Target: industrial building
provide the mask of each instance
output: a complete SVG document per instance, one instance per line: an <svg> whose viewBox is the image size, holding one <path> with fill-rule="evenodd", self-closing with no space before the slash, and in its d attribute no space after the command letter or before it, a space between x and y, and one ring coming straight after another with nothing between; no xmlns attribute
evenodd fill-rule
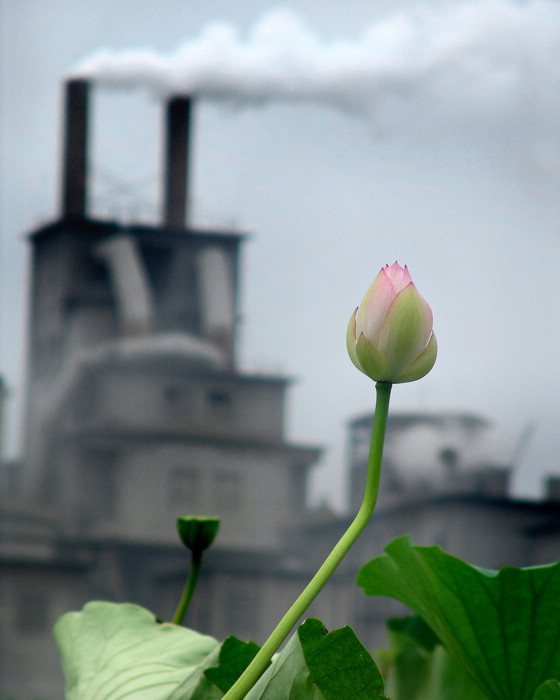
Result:
<svg viewBox="0 0 560 700"><path fill-rule="evenodd" d="M60 217L28 235L31 252L25 451L20 464L4 465L0 474L0 698L61 698L62 677L51 633L53 623L66 611L79 609L91 598L143 604L164 620L171 617L188 569L188 558L175 533L175 517L188 514L217 515L223 520L217 542L209 553L187 624L219 638L232 634L262 642L348 524L348 519L307 507L307 476L322 454L319 447L289 443L284 432L285 401L290 382L284 377L241 373L236 359L239 265L244 235L236 231L197 230L188 217L188 166L192 99L175 95L166 102L165 197L161 224L152 226L97 220L88 215L89 114L93 87L84 80L70 80L65 86L65 144ZM310 610L331 628L350 623L369 646L383 638L383 617L399 608L384 601L366 599L354 585L356 569L399 533L411 532L417 544L437 544L480 565L531 564L557 558L560 506L557 497L543 504L514 501L507 495L512 454L494 449L492 424L475 414L434 414L391 415L388 430L380 505L372 524ZM349 464L352 510L360 505L372 416L360 416L349 425Z"/></svg>

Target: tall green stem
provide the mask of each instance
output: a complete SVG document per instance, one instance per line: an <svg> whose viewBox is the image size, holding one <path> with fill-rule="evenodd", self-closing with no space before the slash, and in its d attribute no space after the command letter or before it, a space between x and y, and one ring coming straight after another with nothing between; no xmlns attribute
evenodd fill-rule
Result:
<svg viewBox="0 0 560 700"><path fill-rule="evenodd" d="M277 650L302 615L321 590L370 520L377 500L384 440L392 385L386 382L377 382L376 387L377 395L369 455L367 479L364 497L357 515L310 582L281 620L242 675L224 696L222 700L241 700L253 686L266 668L272 656Z"/></svg>
<svg viewBox="0 0 560 700"><path fill-rule="evenodd" d="M182 595L175 612L172 621L175 624L180 625L183 621L196 586L201 569L202 559L201 555L196 556L193 552L191 559L191 564L188 576L183 590Z"/></svg>

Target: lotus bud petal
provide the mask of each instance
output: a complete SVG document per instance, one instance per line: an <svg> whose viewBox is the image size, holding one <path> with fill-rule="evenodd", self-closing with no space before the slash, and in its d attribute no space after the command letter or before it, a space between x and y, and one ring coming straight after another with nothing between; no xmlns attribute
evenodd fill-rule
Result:
<svg viewBox="0 0 560 700"><path fill-rule="evenodd" d="M437 354L437 342L432 328L433 318L430 307L416 289L406 266L402 268L396 261L392 266L387 265L381 270L367 291L360 305L351 316L347 332L347 347L350 358L358 369L375 381L398 383L414 381L426 375L433 367Z"/></svg>

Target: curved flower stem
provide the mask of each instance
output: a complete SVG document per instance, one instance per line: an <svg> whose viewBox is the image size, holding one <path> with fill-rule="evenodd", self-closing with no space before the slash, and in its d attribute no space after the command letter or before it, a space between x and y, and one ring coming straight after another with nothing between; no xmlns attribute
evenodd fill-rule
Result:
<svg viewBox="0 0 560 700"><path fill-rule="evenodd" d="M250 690L264 671L272 657L299 619L321 590L370 520L377 500L384 439L392 384L387 382L377 382L376 387L377 397L370 448L366 486L363 501L357 515L310 582L281 620L242 675L224 696L222 700L241 700Z"/></svg>
<svg viewBox="0 0 560 700"><path fill-rule="evenodd" d="M182 624L197 583L201 568L202 560L202 556L200 555L196 556L193 552L191 559L191 564L188 576L181 597L173 617L172 622L177 625Z"/></svg>

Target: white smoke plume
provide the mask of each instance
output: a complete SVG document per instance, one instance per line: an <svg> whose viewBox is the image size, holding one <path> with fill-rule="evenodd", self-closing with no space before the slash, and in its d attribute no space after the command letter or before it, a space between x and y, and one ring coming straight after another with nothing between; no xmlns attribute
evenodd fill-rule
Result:
<svg viewBox="0 0 560 700"><path fill-rule="evenodd" d="M233 25L213 23L166 56L151 49L110 50L102 48L77 66L73 74L111 85L144 84L164 93L183 93L242 102L260 102L273 99L323 101L351 109L368 109L385 95L410 96L437 93L452 82L462 102L474 97L481 108L488 102L496 103L523 90L543 92L560 84L560 4L551 0L541 0L516 4L502 0L428 6L414 3L407 12L401 11L367 26L359 38L323 41L291 11L270 11L242 38Z"/></svg>
<svg viewBox="0 0 560 700"><path fill-rule="evenodd" d="M230 24L213 23L180 45L174 52L165 55L151 49L99 50L81 63L72 73L73 77L84 77L109 86L144 85L160 94L184 94L228 101L239 106L273 100L302 101L325 104L368 117L378 130L439 134L459 129L476 133L479 141L498 138L509 144L519 138L520 159L527 157L531 168L556 170L560 162L557 131L560 120L560 4L554 0L536 0L520 3L504 0L468 0L464 2L425 3L411 2L410 7L372 22L359 37L323 40L291 11L279 10L267 13L243 36Z"/></svg>

